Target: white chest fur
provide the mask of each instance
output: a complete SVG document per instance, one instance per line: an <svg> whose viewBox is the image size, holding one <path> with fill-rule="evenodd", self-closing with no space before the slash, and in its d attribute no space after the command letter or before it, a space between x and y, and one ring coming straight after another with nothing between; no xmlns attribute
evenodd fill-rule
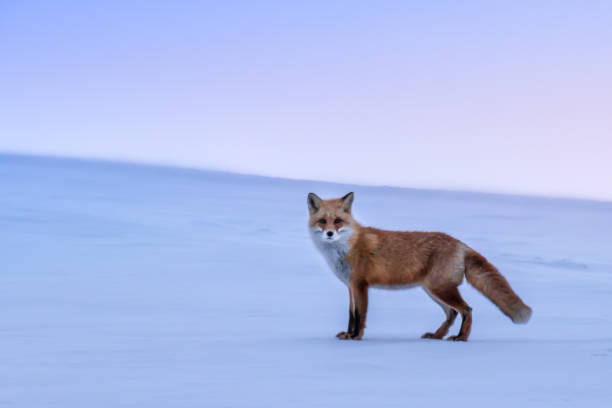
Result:
<svg viewBox="0 0 612 408"><path fill-rule="evenodd" d="M334 273L344 284L348 286L351 273L351 266L346 260L346 256L350 248L349 245L349 240L353 230L347 227L339 231L337 239L330 241L324 238L323 231L315 229L311 230L311 235L316 247L321 253Z"/></svg>

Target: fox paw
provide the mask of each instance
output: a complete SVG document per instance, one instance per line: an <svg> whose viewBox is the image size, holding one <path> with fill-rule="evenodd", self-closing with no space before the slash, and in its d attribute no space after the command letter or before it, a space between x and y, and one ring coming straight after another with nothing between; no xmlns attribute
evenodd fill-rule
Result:
<svg viewBox="0 0 612 408"><path fill-rule="evenodd" d="M345 340L348 339L350 339L350 334L344 331L340 331L336 336L337 338Z"/></svg>
<svg viewBox="0 0 612 408"><path fill-rule="evenodd" d="M458 335L454 335L456 336L450 336L445 340L452 341L467 341L467 337Z"/></svg>
<svg viewBox="0 0 612 408"><path fill-rule="evenodd" d="M344 331L337 333L336 337L343 340L361 340L363 335L364 334L352 335L349 333Z"/></svg>
<svg viewBox="0 0 612 408"><path fill-rule="evenodd" d="M442 339L443 336L435 335L437 334L433 333L427 332L420 337L423 339Z"/></svg>

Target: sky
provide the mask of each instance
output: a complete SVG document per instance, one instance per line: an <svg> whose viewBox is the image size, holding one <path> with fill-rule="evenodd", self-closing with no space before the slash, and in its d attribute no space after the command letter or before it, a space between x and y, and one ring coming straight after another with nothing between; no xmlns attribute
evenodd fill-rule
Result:
<svg viewBox="0 0 612 408"><path fill-rule="evenodd" d="M385 1L381 2L321 1L296 2L242 1L207 2L105 1L25 1L0 3L0 151L112 159L167 164L273 176L369 184L545 195L612 200L612 3L604 1L428 2Z"/></svg>

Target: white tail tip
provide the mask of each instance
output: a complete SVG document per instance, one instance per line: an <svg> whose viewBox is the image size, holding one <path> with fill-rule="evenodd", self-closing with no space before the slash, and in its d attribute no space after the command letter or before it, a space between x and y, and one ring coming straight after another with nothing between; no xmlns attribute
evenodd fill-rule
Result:
<svg viewBox="0 0 612 408"><path fill-rule="evenodd" d="M513 316L512 321L517 324L526 324L530 319L532 314L532 310L529 306L524 306Z"/></svg>

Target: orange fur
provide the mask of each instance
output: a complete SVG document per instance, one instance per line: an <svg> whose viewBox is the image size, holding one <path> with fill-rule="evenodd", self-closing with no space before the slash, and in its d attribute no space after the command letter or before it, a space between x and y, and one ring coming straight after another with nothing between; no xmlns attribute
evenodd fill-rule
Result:
<svg viewBox="0 0 612 408"><path fill-rule="evenodd" d="M345 282L349 289L349 323L347 331L340 332L337 336L343 339L361 339L365 326L368 298L368 288L373 287L400 288L404 286L422 286L427 292L443 309L447 317L436 332L423 334L424 338L443 338L459 313L462 317L462 324L458 335L449 337L450 340L467 340L471 327L471 309L462 298L457 288L462 282L464 275L470 283L485 295L516 323L526 323L532 312L513 291L504 277L481 255L458 240L444 233L415 231L390 231L361 226L351 215L353 192L339 199L323 200L310 192L308 199L310 215L309 226L316 244L323 253L328 255L331 266L341 269L337 274L342 278L343 271L350 271ZM350 236L344 247L342 239ZM338 254L345 259L335 259Z"/></svg>

